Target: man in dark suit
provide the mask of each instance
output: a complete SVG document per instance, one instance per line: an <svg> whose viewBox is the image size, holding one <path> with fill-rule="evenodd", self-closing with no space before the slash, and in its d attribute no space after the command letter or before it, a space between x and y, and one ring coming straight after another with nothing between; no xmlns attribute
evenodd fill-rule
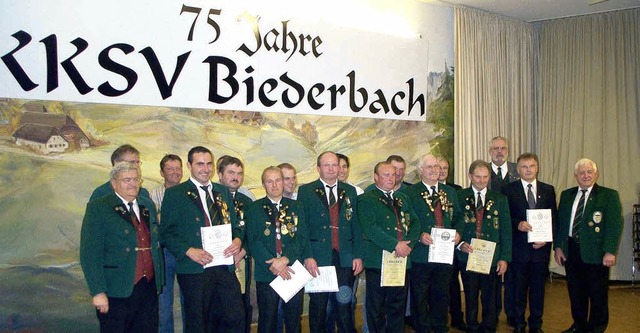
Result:
<svg viewBox="0 0 640 333"><path fill-rule="evenodd" d="M538 158L536 154L526 153L519 156L517 160L517 167L521 180L505 185L502 189L502 193L508 198L513 233L512 242L512 256L511 269L514 277L516 306L515 311L515 328L514 333L524 333L527 325L525 318L525 310L529 299L529 313L528 324L530 333L541 333L542 320L544 304L545 280L547 272L551 249L551 242L543 242L529 243L527 234L532 230L532 226L527 221L527 209L550 209L554 225L557 217L556 199L554 187L537 180L538 168Z"/></svg>
<svg viewBox="0 0 640 333"><path fill-rule="evenodd" d="M249 250L255 259L255 275L259 313L258 322L258 333L276 333L278 304L282 300L269 284L278 276L286 280L291 278L291 271L289 267L297 260L302 260L303 252L308 244L306 237L306 224L302 206L298 201L283 197L283 173L278 167L267 167L262 174L262 182L266 192L266 196L249 205L246 211L248 229L247 233ZM304 291L300 290L293 298L283 305L284 324L287 332L301 332L301 318Z"/></svg>
<svg viewBox="0 0 640 333"><path fill-rule="evenodd" d="M500 136L496 136L490 140L489 152L491 157L491 179L488 185L489 189L497 192L501 192L502 187L519 179L516 163L508 162L509 151L508 140ZM503 307L502 296L502 285L504 285L504 308L509 326L515 326L515 285L513 281L512 270L508 270L504 276L504 281L500 279L498 288L496 304L497 308L496 315L499 316Z"/></svg>
<svg viewBox="0 0 640 333"><path fill-rule="evenodd" d="M562 191L558 211L558 223L554 238L555 260L557 264L565 267L573 321L573 325L562 333L600 333L605 331L608 324L608 288L610 267L615 265L623 224L622 211L618 191L600 186L596 182L599 175L596 164L588 159L581 159L576 163L574 174L579 186Z"/></svg>
<svg viewBox="0 0 640 333"><path fill-rule="evenodd" d="M300 186L297 200L302 204L308 225L307 235L310 251L306 252L305 267L315 278L319 273L318 266L334 266L336 270L339 289L338 293L310 293L309 314L310 333L326 333L326 310L329 297L335 298L337 310L338 333L351 333L355 328L353 321L351 300L352 290L355 277L363 270L362 253L362 233L358 222L357 209L357 195L354 187L338 180L339 163L337 155L332 152L324 152L317 157L317 170L320 178L314 182Z"/></svg>
<svg viewBox="0 0 640 333"><path fill-rule="evenodd" d="M449 306L449 312L451 320L451 327L455 328L462 331L466 331L467 327L464 318L464 314L462 310L461 289L459 279L460 272L459 269L458 256L454 256L454 262L452 266L452 273L449 288L450 299ZM449 173L450 163L444 158L439 158L438 162L440 166L440 171L439 182L452 187L457 191L462 190L461 186L449 181Z"/></svg>
<svg viewBox="0 0 640 333"><path fill-rule="evenodd" d="M396 257L408 257L419 239L419 221L412 208L408 196L401 192L395 192L396 170L389 162L378 162L374 169L375 189L367 191L358 197L358 216L365 237L364 248L364 262L366 278L366 305L368 328L370 332L403 332L407 290L407 275L404 286L398 287L387 286L381 287L381 273L382 251L395 252ZM412 265L408 260L407 269Z"/></svg>
<svg viewBox="0 0 640 333"><path fill-rule="evenodd" d="M125 144L120 146L112 153L111 158L111 163L113 167L117 162L127 162L135 164L139 167L142 163L140 159L140 154L138 150L130 144ZM91 201L102 196L113 193L113 189L110 181L108 181L101 185L94 190L91 195L89 201ZM139 195L147 198L151 198L148 190L140 186Z"/></svg>
<svg viewBox="0 0 640 333"><path fill-rule="evenodd" d="M435 156L429 154L422 157L418 164L421 182L414 184L404 191L409 197L412 206L419 220L420 237L411 254L410 286L411 310L416 332L448 332L447 321L447 310L449 302L449 287L453 262L448 264L429 262L429 247L434 241L431 235L434 228L461 229L463 225L461 211L455 190L447 185L439 184L440 170L440 164ZM459 242L460 235L457 231L452 241Z"/></svg>
<svg viewBox="0 0 640 333"><path fill-rule="evenodd" d="M239 158L227 155L224 155L217 159L217 170L219 182L228 188L232 196L234 205L236 218L240 226L244 226L246 221L244 217L246 208L253 202L252 198L240 192L244 176L244 164ZM236 264L236 274L243 285L243 300L245 307L245 332L249 333L251 328L253 309L251 303L251 288L252 269L251 258L247 252L247 246L245 245L240 252L233 257ZM242 241L246 243L247 237L245 232L245 237Z"/></svg>
<svg viewBox="0 0 640 333"><path fill-rule="evenodd" d="M213 155L209 149L198 145L189 151L187 166L191 174L190 179L166 190L161 214L161 235L166 246L176 258L177 279L184 298L184 312L186 320L185 332L230 332L245 333L245 313L239 283L234 273L234 265L202 268L213 260L213 255L202 249L201 228L230 223L232 227L232 244L224 250L224 257L236 256L241 252L244 235L244 226L240 226L234 213L234 206L228 188L210 181L213 171Z"/></svg>
<svg viewBox="0 0 640 333"><path fill-rule="evenodd" d="M80 251L80 261L99 321L101 332L158 332L158 295L164 283L163 258L158 235L157 215L154 204L150 199L138 195L141 181L139 168L135 163L119 162L114 165L110 175L113 192L88 203L81 230Z"/></svg>
<svg viewBox="0 0 640 333"><path fill-rule="evenodd" d="M476 160L470 166L468 176L472 186L457 193L463 210L464 226L461 235L462 240L458 246L456 255L460 257L462 278L464 287L468 332L482 332L486 333L495 332L497 327L496 301L497 281L506 273L508 264L511 260L511 240L512 234L510 217L507 199L501 193L486 189L489 182L490 165L486 162L481 160ZM474 250L470 243L473 238L496 242L491 269L487 275L467 270L468 254ZM478 298L481 291L482 295L482 322L478 323Z"/></svg>

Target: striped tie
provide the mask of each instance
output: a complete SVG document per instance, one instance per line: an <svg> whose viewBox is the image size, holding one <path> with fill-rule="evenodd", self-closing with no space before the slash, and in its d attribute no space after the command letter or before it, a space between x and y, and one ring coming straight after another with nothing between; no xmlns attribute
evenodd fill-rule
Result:
<svg viewBox="0 0 640 333"><path fill-rule="evenodd" d="M585 198L587 191L586 189L581 189L581 196L579 200L578 205L576 209L572 230L572 237L576 237L576 239L579 235L579 230L580 226L583 221L584 208L585 204Z"/></svg>

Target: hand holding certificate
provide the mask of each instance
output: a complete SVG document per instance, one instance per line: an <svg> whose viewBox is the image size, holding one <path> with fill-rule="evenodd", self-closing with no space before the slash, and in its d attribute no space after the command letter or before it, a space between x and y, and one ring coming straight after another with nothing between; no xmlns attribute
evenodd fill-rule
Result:
<svg viewBox="0 0 640 333"><path fill-rule="evenodd" d="M286 303L302 289L313 277L308 272L304 266L297 260L289 267L294 271L291 275L291 279L285 280L279 276L274 279L270 284L270 285L283 300Z"/></svg>
<svg viewBox="0 0 640 333"><path fill-rule="evenodd" d="M201 227L202 248L213 256L213 260L204 266L204 268L223 265L230 265L234 264L234 260L233 256L225 257L224 250L232 244L232 231L231 224L224 224L220 225L205 227Z"/></svg>
<svg viewBox="0 0 640 333"><path fill-rule="evenodd" d="M475 238L471 238L471 245L473 248L473 252L469 253L468 259L467 266L466 270L474 272L488 275L490 273L496 246L495 242Z"/></svg>
<svg viewBox="0 0 640 333"><path fill-rule="evenodd" d="M317 277L313 278L310 282L306 284L305 289L305 293L335 292L339 291L339 288L337 280L337 274L334 266L323 266L318 268L320 273Z"/></svg>
<svg viewBox="0 0 640 333"><path fill-rule="evenodd" d="M452 264L454 255L456 230L454 229L447 229L434 227L431 231L431 236L433 243L429 245L429 250L428 261L431 263L439 263Z"/></svg>
<svg viewBox="0 0 640 333"><path fill-rule="evenodd" d="M381 277L380 282L382 287L391 287L404 286L405 284L406 267L407 263L407 257L396 257L395 250L393 253L383 250L382 254Z"/></svg>
<svg viewBox="0 0 640 333"><path fill-rule="evenodd" d="M528 243L541 242L553 242L552 223L552 216L551 209L529 209L526 211L527 215L527 222L532 226L532 230L528 232Z"/></svg>

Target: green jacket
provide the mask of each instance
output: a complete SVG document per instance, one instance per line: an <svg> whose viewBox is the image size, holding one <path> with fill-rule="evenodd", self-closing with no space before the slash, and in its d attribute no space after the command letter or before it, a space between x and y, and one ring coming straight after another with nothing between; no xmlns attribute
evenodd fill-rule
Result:
<svg viewBox="0 0 640 333"><path fill-rule="evenodd" d="M255 261L255 272L254 276L256 282L271 282L276 276L269 271L269 265L265 262L276 257L276 231L273 214L275 213L269 198L265 197L252 203L245 209L248 227L247 234L249 248ZM281 234L282 248L282 255L289 259L289 265L291 265L297 260L303 260L302 254L308 243L306 236L307 232L307 223L302 206L299 202L286 198L282 198L281 201L280 215L285 214L282 218L286 227L286 234Z"/></svg>
<svg viewBox="0 0 640 333"><path fill-rule="evenodd" d="M161 212L161 235L163 243L176 258L176 273L181 274L198 274L204 271L203 266L191 260L186 254L189 248L202 248L201 227L206 227L206 216L203 211L198 189L190 179L178 185L166 189ZM213 182L214 197L220 195L222 202L226 203L228 216L232 225L232 237L244 239L244 227L240 227L234 213L234 207L229 190L224 186ZM223 215L222 209L216 204L219 216ZM235 265L228 265L230 272L235 269Z"/></svg>
<svg viewBox="0 0 640 333"><path fill-rule="evenodd" d="M580 252L583 262L591 264L602 264L604 253L617 254L623 227L622 210L618 191L595 184L585 204L584 211L584 220L580 227L579 236ZM559 204L557 230L554 231L554 249L561 248L568 260L568 244L569 230L573 203L578 192L578 187L573 187L562 192Z"/></svg>
<svg viewBox="0 0 640 333"><path fill-rule="evenodd" d="M366 191L358 197L358 217L364 236L364 254L363 256L365 268L381 269L382 250L393 252L398 242L397 235L397 224L398 218L401 222L402 230L402 240L410 241L409 246L413 248L418 241L420 229L418 219L412 208L410 200L407 195L401 192L394 192L394 197L393 204L395 207L395 211L391 206L392 204L379 189L375 188L374 190ZM411 264L409 260L406 267L409 269ZM395 212L398 212L397 219Z"/></svg>
<svg viewBox="0 0 640 333"><path fill-rule="evenodd" d="M495 252L492 265L496 266L499 260L510 262L512 257L512 232L510 212L507 199L503 194L491 190L487 190L484 203L485 210L482 223L480 239L491 241L496 243ZM476 238L475 199L475 194L471 186L458 192L458 197L463 213L463 220L464 226L461 233L461 240L470 244L472 238ZM459 259L465 262L468 260L468 254L461 251L456 251Z"/></svg>
<svg viewBox="0 0 640 333"><path fill-rule="evenodd" d="M114 192L89 202L87 206L81 229L80 250L80 261L91 296L104 292L107 296L120 298L129 297L133 290L137 256L136 248L138 244L136 231L132 223L127 207ZM162 252L159 239L159 227L154 203L148 198L138 196L138 201L141 222L146 223L151 235L151 251L154 270L154 276L157 289L159 294L164 284L164 265Z"/></svg>
<svg viewBox="0 0 640 333"><path fill-rule="evenodd" d="M438 203L433 202L429 196L430 191L422 181L416 183L402 191L408 195L411 205L415 212L419 220L419 236L424 232L431 234L431 229L436 226L434 211ZM438 191L441 203L443 203L443 228L455 229L459 234L464 226L462 218L462 212L456 192L452 187L442 184L438 184ZM429 250L429 246L418 242L411 254L411 261L422 263L428 263Z"/></svg>
<svg viewBox="0 0 640 333"><path fill-rule="evenodd" d="M309 242L309 246L305 252L305 259L310 257L314 258L319 266L326 266L331 265L332 253L331 223L328 205L326 198L326 189L319 179L313 182L299 187L297 200L302 204L307 221L307 238ZM338 234L340 250L340 267L352 267L354 258L362 258L362 249L363 239L357 214L358 200L355 188L348 184L338 181L337 186L338 197L336 203L339 207Z"/></svg>

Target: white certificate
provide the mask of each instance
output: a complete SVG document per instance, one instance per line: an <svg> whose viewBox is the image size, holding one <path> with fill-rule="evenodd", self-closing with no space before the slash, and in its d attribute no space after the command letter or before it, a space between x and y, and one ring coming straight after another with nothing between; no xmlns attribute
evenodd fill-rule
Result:
<svg viewBox="0 0 640 333"><path fill-rule="evenodd" d="M553 242L552 221L552 216L551 209L529 209L526 211L527 215L527 221L532 227L532 231L528 232L528 243L541 242Z"/></svg>
<svg viewBox="0 0 640 333"><path fill-rule="evenodd" d="M233 256L225 257L224 254L224 250L232 244L232 231L231 224L223 224L221 225L211 226L205 227L201 227L202 248L213 256L213 260L204 266L204 268L223 265L230 265L234 264Z"/></svg>
<svg viewBox="0 0 640 333"><path fill-rule="evenodd" d="M495 252L496 243L491 241L484 240L473 238L472 237L470 245L473 247L473 252L469 253L468 258L467 266L466 270L474 272L488 275L490 273Z"/></svg>
<svg viewBox="0 0 640 333"><path fill-rule="evenodd" d="M431 236L433 243L429 245L429 249L428 262L433 263L453 264L453 260L455 247L455 242L456 230L452 229L438 228L434 227L431 231Z"/></svg>
<svg viewBox="0 0 640 333"><path fill-rule="evenodd" d="M407 263L407 257L396 257L395 250L393 253L383 250L382 251L381 275L380 284L381 287L391 287L404 286L405 284L406 267Z"/></svg>
<svg viewBox="0 0 640 333"><path fill-rule="evenodd" d="M313 277L297 259L290 267L295 273L291 273L291 280L284 280L282 277L278 276L269 284L283 300L286 303L298 293Z"/></svg>
<svg viewBox="0 0 640 333"><path fill-rule="evenodd" d="M339 288L337 280L337 275L336 270L334 266L324 266L318 267L320 274L314 278L305 285L305 293L335 292L339 291Z"/></svg>

